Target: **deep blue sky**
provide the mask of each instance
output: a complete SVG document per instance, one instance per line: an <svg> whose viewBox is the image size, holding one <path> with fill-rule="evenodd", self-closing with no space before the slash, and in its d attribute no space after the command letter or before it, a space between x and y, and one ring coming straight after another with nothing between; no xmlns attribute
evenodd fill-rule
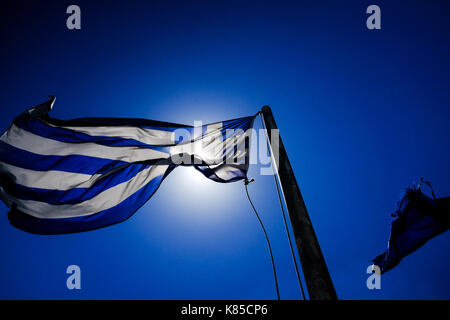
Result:
<svg viewBox="0 0 450 320"><path fill-rule="evenodd" d="M194 120L213 122L254 114L264 103L271 105L325 257L339 297L343 299L450 299L450 233L442 234L402 261L399 266L382 276L382 290L370 291L366 287L368 261L385 249L389 232L390 216L405 187L424 176L432 182L438 196L450 195L450 94L450 2L442 1L297 1L77 1L16 1L1 8L1 27L0 130L5 130L14 117L27 108L46 100L50 92L58 97L51 116L65 119L90 116L109 117L138 117L193 125ZM25 233L9 225L4 204L0 204L0 298L135 299L271 299L276 297L265 240L245 195L242 183L220 184L208 180L192 169L178 167L163 183L153 198L127 222L99 230L73 235L41 236ZM256 179L249 189L269 232L279 273L282 299L296 299L300 296L271 176L259 176L259 167L252 167L249 175ZM371 31L366 28L366 7L378 3L382 13L382 30ZM78 264L82 271L82 290L66 290L66 266ZM82 13L82 30L66 30L66 7L78 3Z"/></svg>

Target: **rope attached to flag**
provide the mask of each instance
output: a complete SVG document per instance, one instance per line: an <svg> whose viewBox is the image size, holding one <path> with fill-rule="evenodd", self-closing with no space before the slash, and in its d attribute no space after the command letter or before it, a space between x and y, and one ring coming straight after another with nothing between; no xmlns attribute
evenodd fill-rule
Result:
<svg viewBox="0 0 450 320"><path fill-rule="evenodd" d="M276 271L275 264L271 247L269 238L263 223L251 199L248 192L248 184L254 181L254 179L248 180L248 178L247 177L244 181L245 190L246 190L247 197L253 209L262 229L265 235L265 236L270 254L273 270L274 278L276 289L277 295L277 299L280 300L280 297L278 284Z"/></svg>

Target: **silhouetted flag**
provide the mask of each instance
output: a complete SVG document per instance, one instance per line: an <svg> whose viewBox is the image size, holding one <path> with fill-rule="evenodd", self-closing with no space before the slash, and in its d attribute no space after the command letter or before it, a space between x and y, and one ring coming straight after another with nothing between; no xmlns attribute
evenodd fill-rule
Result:
<svg viewBox="0 0 450 320"><path fill-rule="evenodd" d="M54 101L52 99L25 112L16 118L5 133L0 138L0 197L10 209L8 217L12 225L29 232L43 234L72 233L100 228L126 220L151 197L165 177L178 165L192 165L208 178L218 182L230 182L245 179L248 168L248 148L254 116L225 121L197 127L142 119L100 118L87 118L64 121L48 117Z"/></svg>
<svg viewBox="0 0 450 320"><path fill-rule="evenodd" d="M392 221L390 237L387 250L372 260L374 265L379 266L382 274L398 265L402 258L418 249L430 239L444 232L449 229L450 207L450 197L442 198L435 198L433 192L433 199L427 196L421 191L420 187L409 188L399 203L398 210L392 215L396 218ZM429 185L428 181L424 183Z"/></svg>

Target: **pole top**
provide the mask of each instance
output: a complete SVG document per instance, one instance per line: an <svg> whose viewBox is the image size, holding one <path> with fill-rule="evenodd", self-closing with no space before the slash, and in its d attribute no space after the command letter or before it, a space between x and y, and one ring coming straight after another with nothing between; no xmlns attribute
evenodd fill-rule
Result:
<svg viewBox="0 0 450 320"><path fill-rule="evenodd" d="M269 112L270 111L271 113L271 109L270 106L266 105L264 105L261 110L263 111L261 112Z"/></svg>

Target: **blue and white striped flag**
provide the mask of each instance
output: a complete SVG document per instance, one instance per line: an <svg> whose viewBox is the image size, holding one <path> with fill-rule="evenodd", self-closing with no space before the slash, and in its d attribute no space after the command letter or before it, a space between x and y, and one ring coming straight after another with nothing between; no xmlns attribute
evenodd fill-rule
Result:
<svg viewBox="0 0 450 320"><path fill-rule="evenodd" d="M71 120L52 119L48 114L54 103L52 99L25 112L16 118L0 139L0 197L10 209L8 217L12 225L28 232L42 234L54 234L78 232L100 228L126 220L150 198L167 175L178 165L192 165L210 179L220 182L230 182L245 179L248 167L249 143L254 116L242 118L196 127L143 119L105 118L86 118Z"/></svg>

